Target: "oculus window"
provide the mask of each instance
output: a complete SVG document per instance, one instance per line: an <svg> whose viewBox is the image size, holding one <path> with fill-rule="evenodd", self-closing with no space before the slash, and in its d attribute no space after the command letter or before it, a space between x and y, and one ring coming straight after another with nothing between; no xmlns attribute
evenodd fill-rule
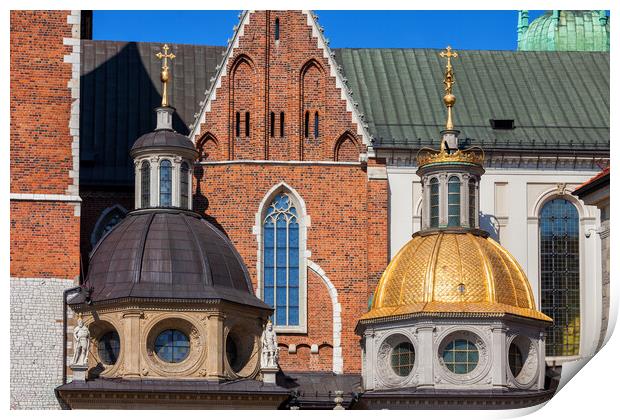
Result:
<svg viewBox="0 0 620 420"><path fill-rule="evenodd" d="M409 342L402 342L393 348L391 355L391 366L394 371L398 376L405 377L409 375L413 369L415 358L415 353L413 345Z"/></svg>
<svg viewBox="0 0 620 420"><path fill-rule="evenodd" d="M189 354L190 344L188 336L179 330L169 329L160 333L155 340L154 350L158 357L162 360L169 363L178 363L186 359Z"/></svg>
<svg viewBox="0 0 620 420"><path fill-rule="evenodd" d="M468 340L460 339L456 339L449 342L444 348L442 355L445 366L452 372L456 374L466 374L474 370L478 363L479 354L476 345Z"/></svg>
<svg viewBox="0 0 620 420"><path fill-rule="evenodd" d="M567 200L559 198L548 201L542 208L540 215L540 259L541 293L541 311L552 318L554 323L546 329L546 356L571 356L579 354L580 334L580 307L579 240L579 215L575 206Z"/></svg>
<svg viewBox="0 0 620 420"><path fill-rule="evenodd" d="M120 339L118 333L115 331L109 331L101 336L98 342L98 354L100 359L103 364L110 365L114 365L118 359L120 352Z"/></svg>
<svg viewBox="0 0 620 420"><path fill-rule="evenodd" d="M263 298L265 302L274 307L273 321L275 326L300 326L300 299L299 295L300 285L300 230L297 210L290 196L285 193L280 193L272 199L263 222Z"/></svg>

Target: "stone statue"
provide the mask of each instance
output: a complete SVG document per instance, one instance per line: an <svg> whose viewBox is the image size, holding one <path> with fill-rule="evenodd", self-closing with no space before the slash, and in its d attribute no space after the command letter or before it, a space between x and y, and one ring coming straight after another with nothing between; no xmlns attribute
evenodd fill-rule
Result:
<svg viewBox="0 0 620 420"><path fill-rule="evenodd" d="M265 329L262 334L261 339L261 368L277 368L279 352L276 333L273 329L273 325L270 319L266 325Z"/></svg>
<svg viewBox="0 0 620 420"><path fill-rule="evenodd" d="M88 357L90 337L90 333L88 327L84 323L80 315L78 319L78 325L74 329L73 335L74 339L74 348L73 365L84 366L88 365Z"/></svg>

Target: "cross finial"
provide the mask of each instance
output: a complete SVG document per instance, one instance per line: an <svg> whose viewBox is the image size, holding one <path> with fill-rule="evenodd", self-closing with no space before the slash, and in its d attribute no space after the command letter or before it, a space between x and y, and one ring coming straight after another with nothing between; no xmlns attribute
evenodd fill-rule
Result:
<svg viewBox="0 0 620 420"><path fill-rule="evenodd" d="M452 88L455 82L455 80L451 63L451 58L458 58L458 53L449 46L447 46L446 49L438 54L443 58L447 58L445 75L443 80L445 93L443 100L448 110L448 116L446 124L446 129L451 130L454 128L452 120L452 108L456 101L456 97L452 93Z"/></svg>
<svg viewBox="0 0 620 420"><path fill-rule="evenodd" d="M161 60L163 59L162 65L161 76L161 80L163 84L162 102L161 107L168 107L167 88L167 83L169 80L169 74L168 59L173 60L176 56L172 53L168 53L169 49L170 49L168 45L164 43L163 50L165 52L158 52L156 55L157 58Z"/></svg>

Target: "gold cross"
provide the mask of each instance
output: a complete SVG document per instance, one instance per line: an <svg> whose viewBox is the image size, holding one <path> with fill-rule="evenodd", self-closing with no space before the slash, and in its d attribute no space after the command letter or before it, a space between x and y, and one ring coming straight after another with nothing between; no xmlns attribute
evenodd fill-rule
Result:
<svg viewBox="0 0 620 420"><path fill-rule="evenodd" d="M172 53L168 53L169 48L167 44L164 44L163 49L164 53L160 52L157 53L156 56L159 60L163 59L161 74L161 80L163 84L162 103L161 107L168 107L167 88L167 83L169 80L169 74L168 59L173 60L176 56Z"/></svg>
<svg viewBox="0 0 620 420"><path fill-rule="evenodd" d="M451 46L447 46L446 49L438 54L443 58L447 58L446 69L443 82L445 87L444 90L445 90L444 103L448 110L448 116L446 124L446 129L451 130L453 129L452 112L452 108L456 102L456 98L452 93L452 88L455 82L453 70L451 63L451 58L458 58L458 53L452 50Z"/></svg>
<svg viewBox="0 0 620 420"><path fill-rule="evenodd" d="M447 46L445 50L440 53L440 56L448 59L448 65L451 65L450 59L453 57L456 58L458 57L458 53L457 52L452 50L451 46Z"/></svg>

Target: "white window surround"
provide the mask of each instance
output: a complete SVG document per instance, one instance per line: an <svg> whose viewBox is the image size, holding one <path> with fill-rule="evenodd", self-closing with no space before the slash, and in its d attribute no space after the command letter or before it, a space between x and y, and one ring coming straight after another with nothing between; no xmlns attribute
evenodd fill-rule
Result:
<svg viewBox="0 0 620 420"><path fill-rule="evenodd" d="M265 195L259 205L258 211L255 215L255 225L252 233L256 235L257 243L257 285L256 294L258 298L263 299L262 289L263 287L263 221L271 203L276 195L283 192L288 193L290 197L293 201L298 213L299 235L299 326L282 326L274 325L275 332L286 333L307 333L307 276L308 260L310 253L307 249L307 229L310 225L310 217L307 215L305 202L297 192L296 190L284 182L280 182L272 187Z"/></svg>
<svg viewBox="0 0 620 420"><path fill-rule="evenodd" d="M574 356L546 356L547 363L558 365L580 359L587 356L591 356L595 353L597 340L600 333L601 318L593 314L600 313L602 302L602 293L600 281L586 281L589 267L586 266L587 252L596 252L596 247L592 246L586 247L586 241L594 242L597 238L584 239L586 230L596 227L596 217L592 212L592 208L583 204L578 198L572 195L572 189L568 188L561 192L556 188L550 188L538 196L528 215L528 239L530 243L529 254L534 257L530 262L530 269L538 274L535 278L530 277L530 283L536 284L535 297L537 301L537 307L540 308L541 298L540 253L540 241L539 237L540 227L540 214L543 207L547 202L558 198L567 200L575 206L579 215L579 261L580 283L580 333L579 354Z"/></svg>
<svg viewBox="0 0 620 420"><path fill-rule="evenodd" d="M180 168L183 162L187 163L189 167L188 179L188 209L193 209L193 162L188 159L185 159L177 155L169 154L163 154L155 156L145 156L138 158L134 161L135 173L135 209L142 208L141 203L141 170L142 162L147 161L150 165L150 207L159 207L159 173L161 160L169 160L172 165L172 207L180 207L181 198L180 197Z"/></svg>

